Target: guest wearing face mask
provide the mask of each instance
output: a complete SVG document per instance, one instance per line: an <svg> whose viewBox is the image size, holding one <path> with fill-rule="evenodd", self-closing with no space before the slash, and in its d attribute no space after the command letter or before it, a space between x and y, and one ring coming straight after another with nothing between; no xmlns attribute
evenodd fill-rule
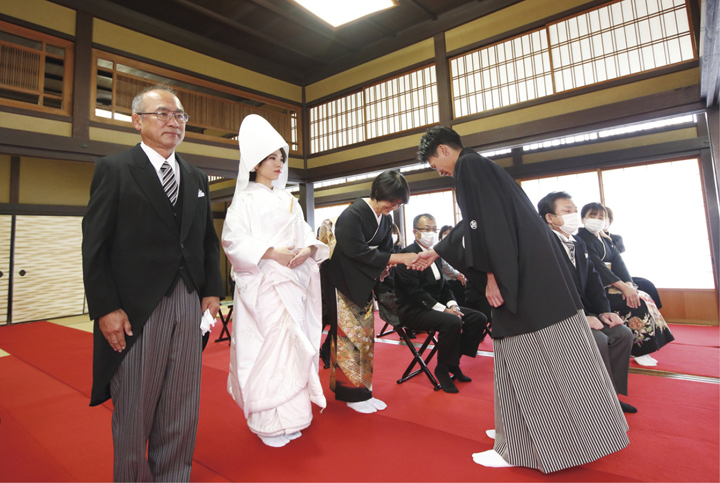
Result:
<svg viewBox="0 0 720 483"><path fill-rule="evenodd" d="M429 267L422 271L414 271L399 265L395 268L395 292L397 297L399 321L406 327L418 330L438 330L438 340L437 365L434 372L444 392L457 394L458 390L450 375L451 372L459 382L468 382L472 380L462 372L459 367L461 354L475 358L479 344L485 332L486 318L482 313L458 305L449 286L442 276L440 260L436 259ZM437 241L437 223L431 214L420 214L413 219L413 231L416 241L402 251L406 253L419 253L431 249Z"/></svg>
<svg viewBox="0 0 720 483"><path fill-rule="evenodd" d="M650 354L657 351L674 338L653 300L648 294L637 289L619 251L610 238L604 231L606 210L601 203L589 203L582 207L581 216L584 227L579 229L578 236L585 242L591 259L606 289L612 312L616 312L633 332L634 340L631 353L638 364L645 366L654 366L658 363Z"/></svg>

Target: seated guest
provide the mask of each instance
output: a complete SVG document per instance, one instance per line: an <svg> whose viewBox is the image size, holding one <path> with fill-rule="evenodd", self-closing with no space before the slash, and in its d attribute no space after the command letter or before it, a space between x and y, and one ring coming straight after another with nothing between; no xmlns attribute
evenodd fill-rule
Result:
<svg viewBox="0 0 720 483"><path fill-rule="evenodd" d="M629 362L633 343L633 333L623 322L618 315L612 312L599 276L588 256L587 249L583 241L572 236L579 226L579 218L576 207L569 194L562 192L551 192L538 202L538 212L557 236L557 241L563 252L583 305L584 311L603 360L617 393L627 396ZM635 413L638 409L620 400L621 409L627 413Z"/></svg>
<svg viewBox="0 0 720 483"><path fill-rule="evenodd" d="M442 260L442 269L444 277L448 282L455 298L459 305L466 306L465 295L466 280L465 276L454 268L444 260ZM441 240L451 231L453 227L449 225L445 225L440 229L438 238Z"/></svg>
<svg viewBox="0 0 720 483"><path fill-rule="evenodd" d="M577 236L585 242L588 252L606 290L611 309L618 314L634 333L634 342L631 355L638 364L646 366L656 366L658 361L649 355L675 339L652 299L648 294L637 289L619 251L608 235L603 232L605 216L605 207L599 203L589 203L582 207L581 217L584 228L579 228Z"/></svg>
<svg viewBox="0 0 720 483"><path fill-rule="evenodd" d="M640 277L632 277L633 282L637 285L638 290L645 292L653 299L658 309L662 309L662 305L660 297L656 287L651 281ZM614 223L614 215L612 210L606 206L605 208L607 216L605 223L604 231L611 239L613 243L621 254L625 252L626 250L622 236L609 232L609 227Z"/></svg>
<svg viewBox="0 0 720 483"><path fill-rule="evenodd" d="M377 302L378 310L380 318L394 327L398 325L397 304L394 289L394 268L389 266L381 276L373 289L373 295ZM392 228L392 235L393 244L391 253L400 253L404 247L400 231L397 225L393 223ZM408 330L408 334L410 338L416 338L413 332Z"/></svg>
<svg viewBox="0 0 720 483"><path fill-rule="evenodd" d="M463 374L459 367L461 355L476 357L478 345L483 336L486 319L482 313L458 306L447 283L442 276L440 260L435 260L429 267L422 271L414 271L402 266L395 267L395 290L398 306L398 313L401 324L412 329L428 331L433 330L438 332L438 340L437 365L434 372L443 390L449 393L458 393L457 389L450 376L451 372L459 382L468 382L472 380ZM419 253L432 248L436 241L437 226L434 217L428 213L416 216L413 222L413 232L417 240L402 251L406 253Z"/></svg>

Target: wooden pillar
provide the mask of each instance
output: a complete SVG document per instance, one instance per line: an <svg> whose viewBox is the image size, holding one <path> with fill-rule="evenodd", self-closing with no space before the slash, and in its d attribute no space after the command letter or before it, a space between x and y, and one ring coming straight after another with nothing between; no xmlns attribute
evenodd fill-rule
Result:
<svg viewBox="0 0 720 483"><path fill-rule="evenodd" d="M404 210L402 206L392 212L393 221L398 227L400 231L400 235L403 241L404 242L406 241L405 233ZM402 244L406 246L406 243Z"/></svg>
<svg viewBox="0 0 720 483"><path fill-rule="evenodd" d="M449 65L446 54L446 47L444 33L434 35L435 59L436 76L437 82L438 102L439 124L445 126L450 127L452 119L452 97Z"/></svg>
<svg viewBox="0 0 720 483"><path fill-rule="evenodd" d="M21 163L21 158L18 156L11 156L10 175L10 189L9 204L18 204L19 202L20 169Z"/></svg>
<svg viewBox="0 0 720 483"><path fill-rule="evenodd" d="M92 77L91 79L92 65L92 50L93 18L90 13L78 10L76 14L76 33L73 82L72 137L82 139L89 139L89 129L91 101L93 106L96 102L90 99Z"/></svg>
<svg viewBox="0 0 720 483"><path fill-rule="evenodd" d="M304 213L306 221L313 229L315 232L314 213L314 186L312 182L304 182L300 184L299 201Z"/></svg>

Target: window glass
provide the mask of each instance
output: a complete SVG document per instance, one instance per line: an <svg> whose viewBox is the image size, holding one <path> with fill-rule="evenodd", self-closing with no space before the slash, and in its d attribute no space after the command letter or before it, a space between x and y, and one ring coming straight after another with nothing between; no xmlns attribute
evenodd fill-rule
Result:
<svg viewBox="0 0 720 483"><path fill-rule="evenodd" d="M405 222L406 245L414 242L415 238L413 232L413 219L420 214L431 214L435 219L437 224L438 230L445 225L455 226L455 206L453 192L450 190L416 195L411 195L408 204L403 206Z"/></svg>
<svg viewBox="0 0 720 483"><path fill-rule="evenodd" d="M622 256L631 275L649 279L658 287L700 289L714 288L714 282L709 237L699 164L696 159L687 160L602 171L606 205L613 210L615 220L609 231L621 235L627 250Z"/></svg>

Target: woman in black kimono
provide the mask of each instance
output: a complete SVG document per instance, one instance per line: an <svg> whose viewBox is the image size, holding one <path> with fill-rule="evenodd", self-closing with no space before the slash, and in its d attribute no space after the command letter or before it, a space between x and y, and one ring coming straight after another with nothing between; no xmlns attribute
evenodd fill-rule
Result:
<svg viewBox="0 0 720 483"><path fill-rule="evenodd" d="M385 171L373 181L370 198L359 198L338 217L335 227L336 246L328 266L328 278L336 290L337 316L337 326L333 328L330 386L338 400L347 402L349 407L361 413L371 413L384 409L387 405L372 396L372 384L374 341L374 325L372 291L377 282L387 277L390 267L399 263L411 266L417 259L417 255L408 253L393 253L392 224L390 213L409 201L409 189L405 179L398 171Z"/></svg>
<svg viewBox="0 0 720 483"><path fill-rule="evenodd" d="M605 287L612 311L616 312L633 331L634 341L631 353L637 363L646 366L655 366L658 362L649 355L675 339L652 299L648 294L637 289L619 251L608 235L603 232L606 211L601 203L588 203L581 210L581 217L585 228L580 228L577 235L586 243L590 257Z"/></svg>
<svg viewBox="0 0 720 483"><path fill-rule="evenodd" d="M493 308L495 427L494 449L472 455L477 464L494 467L518 465L533 468L548 473L589 462L628 446L627 425L612 384L586 320L582 304L557 242L521 188L504 169L470 149L463 149L459 135L450 128L432 127L421 140L418 157L444 175L454 176L457 200L464 219L431 251L423 252L416 266L440 256L479 287L484 282L477 277L478 271L487 273L487 297Z"/></svg>

